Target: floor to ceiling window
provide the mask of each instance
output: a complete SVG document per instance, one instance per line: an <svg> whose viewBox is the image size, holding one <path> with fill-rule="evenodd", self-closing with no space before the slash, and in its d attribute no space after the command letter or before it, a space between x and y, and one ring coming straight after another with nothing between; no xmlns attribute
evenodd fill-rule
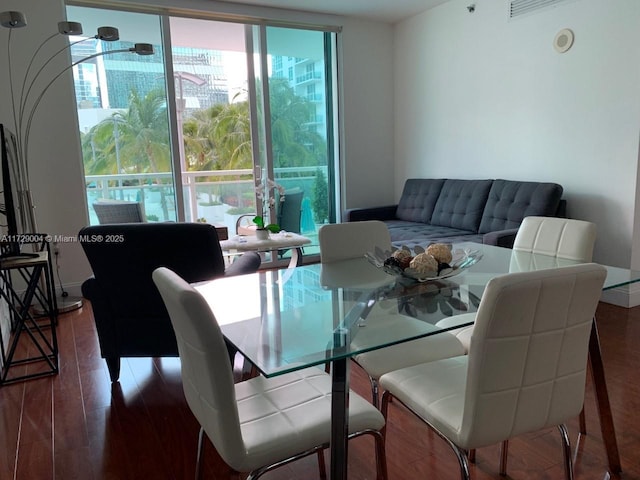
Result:
<svg viewBox="0 0 640 480"><path fill-rule="evenodd" d="M238 217L259 211L261 199L256 197L256 186L269 177L283 187L286 196L299 193L301 214L299 224L290 228L314 236L319 224L336 220L331 200L335 197L334 115L335 33L293 28L245 25L237 23L68 6L68 19L82 22L85 32L93 32L99 25L113 25L120 29L120 40L108 43L91 38L71 47L74 60L107 48L123 48L137 42L153 43L156 54L146 57L125 54L101 55L91 62L79 63L74 73L82 142L90 223L98 223L91 204L103 198L142 202L148 221L186 220L225 224L234 234ZM279 195L278 189L270 189L268 195Z"/></svg>
<svg viewBox="0 0 640 480"><path fill-rule="evenodd" d="M132 47L137 42L152 43L155 53L149 56L140 56L130 53L105 54L80 63L74 69L74 75L90 223L98 223L92 204L101 199L111 199L137 201L143 204L147 219L157 221L177 220L170 136L170 121L167 110L166 77L163 56L161 25L157 16L134 13L73 7L68 7L68 18L82 23L85 36L72 38L71 56L74 62L97 53ZM103 41L90 36L105 24L119 29L119 40Z"/></svg>
<svg viewBox="0 0 640 480"><path fill-rule="evenodd" d="M304 233L315 231L316 226L334 219L329 201L333 196L328 182L333 176L333 150L333 107L331 91L332 77L331 60L334 56L332 34L324 32L289 28L256 26L252 30L254 42L261 50L254 52L256 103L257 117L267 119L264 123L264 148L258 159L262 173L284 187L286 192L302 192L302 198L299 230Z"/></svg>

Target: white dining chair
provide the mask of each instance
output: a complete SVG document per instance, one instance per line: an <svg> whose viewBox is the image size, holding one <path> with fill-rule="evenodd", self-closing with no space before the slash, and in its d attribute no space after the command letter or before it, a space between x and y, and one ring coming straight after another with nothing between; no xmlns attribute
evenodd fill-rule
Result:
<svg viewBox="0 0 640 480"><path fill-rule="evenodd" d="M224 461L237 473L250 472L246 480L254 480L270 470L308 455L317 454L321 475L325 476L323 450L328 447L331 428L331 380L329 375L317 368L311 368L271 378L260 376L234 384L232 368L228 360L224 339L218 324L205 299L173 271L163 267L153 271L153 279L165 303L175 331L181 363L183 389L188 405L201 426L198 443L196 479L200 479L204 434L208 437ZM367 401L355 393L349 392L349 438L369 433L375 438L378 479L386 479L386 465L383 434L384 420L380 412Z"/></svg>
<svg viewBox="0 0 640 480"><path fill-rule="evenodd" d="M574 219L551 217L528 216L524 218L514 241L513 250L541 254L562 259L567 259L582 262L591 262L596 238L596 225L591 222Z"/></svg>
<svg viewBox="0 0 640 480"><path fill-rule="evenodd" d="M388 421L388 405L391 398L397 399L439 434L453 449L457 457L463 479L470 479L466 451L508 440L515 436L557 425L561 431L566 479L573 479L570 443L564 422L578 414L583 406L589 341L592 323L606 274L605 267L591 263L530 272L510 273L490 280L480 302L468 355L421 364L385 374L379 380L383 389L382 410Z"/></svg>
<svg viewBox="0 0 640 480"><path fill-rule="evenodd" d="M354 362L366 372L370 380L372 393L372 401L375 406L379 406L378 380L380 376L390 371L416 364L464 354L464 346L455 336L445 332L440 332L432 336L359 354L353 357ZM365 253L374 251L376 247L386 251L391 251L391 242L389 232L385 224L380 221L372 220L334 224L325 224L319 229L318 236L322 269L331 270L334 265L338 266L346 260L364 258ZM354 348L377 343L373 338L383 336L391 330L397 331L414 332L418 335L425 330L425 324L420 320L394 312L368 316L365 320L367 328L360 328L351 343ZM347 281L351 281L355 273L353 268L343 276ZM334 274L333 286L338 286L339 282ZM370 273L366 273L367 280L373 277ZM369 265L360 267L364 271Z"/></svg>
<svg viewBox="0 0 640 480"><path fill-rule="evenodd" d="M553 217L530 216L524 218L514 240L510 272L514 272L536 270L561 266L563 260L577 261L586 263L591 262L596 238L596 225L591 222L581 220ZM451 331L461 341L466 351L468 351L475 325L472 325ZM502 445L501 452L501 475L506 475L508 443L506 440ZM460 322L463 318L450 318L438 322L438 326L443 327L449 326L454 322ZM586 434L586 423L584 411L580 411L580 434ZM466 314L465 321L472 321L476 313ZM521 255L532 253L544 255L544 257L533 258L529 255ZM471 451L471 457L473 460L475 452Z"/></svg>
<svg viewBox="0 0 640 480"><path fill-rule="evenodd" d="M512 259L509 272L524 271L562 266L562 260L568 260L586 263L591 262L596 238L596 225L591 222L573 219L550 217L530 216L524 218L514 240ZM473 325L452 331L459 339L467 351L474 326ZM438 326L447 326L459 323L460 318L450 318L439 321ZM528 255L519 255L517 252L541 254L547 257L535 259ZM465 314L472 321L475 313Z"/></svg>

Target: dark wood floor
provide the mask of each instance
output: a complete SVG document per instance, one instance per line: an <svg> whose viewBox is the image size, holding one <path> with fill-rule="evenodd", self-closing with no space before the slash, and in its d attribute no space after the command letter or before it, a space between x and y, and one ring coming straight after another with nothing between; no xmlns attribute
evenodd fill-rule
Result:
<svg viewBox="0 0 640 480"><path fill-rule="evenodd" d="M59 325L61 372L56 376L0 387L0 480L95 479L193 479L198 426L183 398L178 358L124 360L120 382L112 385L100 355L90 307L86 306L81 310L62 315ZM640 307L628 310L601 303L597 313L608 383L625 479L640 479ZM387 442L387 453L390 479L458 479L459 475L454 457L443 442L396 404L391 404ZM510 448L509 479L561 479L563 474L557 432L553 429L513 440ZM588 434L580 443L575 454L576 479L609 479L591 388L589 384L586 401ZM374 479L373 444L363 437L350 443L349 479ZM268 474L264 479L318 479L315 458L307 458ZM498 475L498 448L479 449L476 465L472 467L472 476L478 480L503 478ZM209 444L206 454L206 478L227 479L229 471ZM352 367L352 388L368 397L368 382L360 370ZM577 434L577 421L572 421L569 426L574 447Z"/></svg>

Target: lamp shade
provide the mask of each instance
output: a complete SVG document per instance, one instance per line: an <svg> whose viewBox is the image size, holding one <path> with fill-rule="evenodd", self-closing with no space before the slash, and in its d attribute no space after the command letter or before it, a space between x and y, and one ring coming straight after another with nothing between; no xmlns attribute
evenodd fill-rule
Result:
<svg viewBox="0 0 640 480"><path fill-rule="evenodd" d="M83 31L81 23L77 22L62 21L58 23L58 33L65 35L82 35Z"/></svg>
<svg viewBox="0 0 640 480"><path fill-rule="evenodd" d="M97 38L104 41L115 41L119 40L119 32L116 27L106 26L100 26L97 31Z"/></svg>
<svg viewBox="0 0 640 480"><path fill-rule="evenodd" d="M132 49L129 50L139 55L152 55L154 54L154 50L153 45L152 45L148 43L136 43Z"/></svg>
<svg viewBox="0 0 640 480"><path fill-rule="evenodd" d="M13 11L6 11L0 13L0 23L3 27L12 28L18 28L26 26L27 24L25 15L21 12Z"/></svg>

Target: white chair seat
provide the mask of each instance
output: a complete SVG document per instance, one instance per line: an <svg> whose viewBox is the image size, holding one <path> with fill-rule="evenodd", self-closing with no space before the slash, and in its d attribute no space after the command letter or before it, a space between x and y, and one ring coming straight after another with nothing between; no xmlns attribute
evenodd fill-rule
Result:
<svg viewBox="0 0 640 480"><path fill-rule="evenodd" d="M391 391L395 397L459 446L466 448L460 442L459 434L462 423L463 406L467 374L468 356L464 355L456 357L443 359L427 363L416 365L391 372L380 377L379 383L383 389Z"/></svg>
<svg viewBox="0 0 640 480"><path fill-rule="evenodd" d="M440 332L432 336L420 338L415 340L356 355L354 359L367 373L371 378L376 379L388 372L421 363L465 354L464 345L453 335L447 332ZM394 336L420 335L429 330L436 332L441 329L420 320L400 314L390 314L386 316L369 317L366 321L366 327L362 327L351 343L352 348L358 348L382 341L387 341Z"/></svg>
<svg viewBox="0 0 640 480"><path fill-rule="evenodd" d="M242 434L247 454L242 465L233 465L241 471L250 471L283 458L287 458L326 442L330 431L331 389L331 380L329 375L316 367L267 379L261 376L234 385ZM380 429L384 426L384 419L381 413L367 401L352 391L349 398L349 434L371 428Z"/></svg>

